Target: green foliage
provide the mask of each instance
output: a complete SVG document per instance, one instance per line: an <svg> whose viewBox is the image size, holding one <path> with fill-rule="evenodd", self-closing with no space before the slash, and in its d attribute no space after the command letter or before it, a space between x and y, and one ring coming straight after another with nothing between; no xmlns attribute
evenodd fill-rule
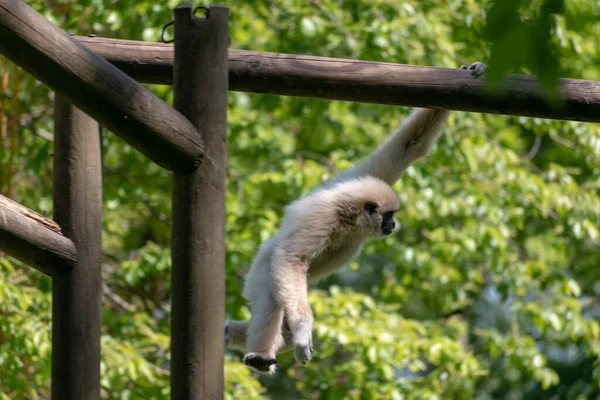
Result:
<svg viewBox="0 0 600 400"><path fill-rule="evenodd" d="M523 67L527 68L539 77L541 84L547 88L556 89L559 68L557 54L558 44L553 39L553 30L556 26L555 16L564 10L564 0L543 0L539 1L525 0L506 0L494 2L488 12L485 33L492 42L490 63L495 67L489 71L489 76L492 81L499 81L505 73L512 67Z"/></svg>
<svg viewBox="0 0 600 400"><path fill-rule="evenodd" d="M600 128L593 124L455 112L429 159L410 168L396 186L401 197L400 230L389 238L366 245L359 259L312 290L310 298L315 314L315 359L302 367L288 354L281 355L278 375L258 378L240 362L240 353L226 353L226 399L423 399L501 398L520 399L576 399L600 397L600 333L598 300L600 272ZM375 1L313 1L247 2L230 0L232 48L454 67L478 60L491 60L491 78L509 68L536 73L546 84L558 76L598 79L599 5L589 1L498 1L493 4L471 0ZM227 313L234 318L249 318L249 311L240 293L244 274L260 243L276 231L285 205L376 147L408 112L404 108L230 92L229 103L229 156L227 207ZM161 399L169 396L170 176L107 131L104 136L104 300L102 350L102 394L105 399ZM0 58L0 192L40 212L51 213L52 102L48 89ZM0 398L48 398L50 377L50 280L7 257L0 260ZM171 20L175 2L32 1L27 2L70 33L157 41L163 25ZM170 102L173 95L168 87L152 86L151 90Z"/></svg>

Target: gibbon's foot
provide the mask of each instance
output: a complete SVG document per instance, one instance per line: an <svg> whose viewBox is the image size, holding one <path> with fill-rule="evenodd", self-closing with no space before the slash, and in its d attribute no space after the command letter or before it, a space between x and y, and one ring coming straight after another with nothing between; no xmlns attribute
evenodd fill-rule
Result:
<svg viewBox="0 0 600 400"><path fill-rule="evenodd" d="M462 65L459 69L464 69L471 70L471 75L477 78L483 75L486 69L487 69L487 65L481 62L475 62L470 65L471 66Z"/></svg>
<svg viewBox="0 0 600 400"><path fill-rule="evenodd" d="M245 355L243 359L244 364L257 371L260 372L273 374L275 372L276 368L277 361L275 359L268 356L257 353L252 352Z"/></svg>
<svg viewBox="0 0 600 400"><path fill-rule="evenodd" d="M225 340L225 344L226 348L228 346L230 341L231 341L231 332L228 323L228 321L226 321L224 334Z"/></svg>
<svg viewBox="0 0 600 400"><path fill-rule="evenodd" d="M297 361L304 365L306 362L311 360L313 356L313 351L312 340L307 344L296 344L294 350L294 356Z"/></svg>

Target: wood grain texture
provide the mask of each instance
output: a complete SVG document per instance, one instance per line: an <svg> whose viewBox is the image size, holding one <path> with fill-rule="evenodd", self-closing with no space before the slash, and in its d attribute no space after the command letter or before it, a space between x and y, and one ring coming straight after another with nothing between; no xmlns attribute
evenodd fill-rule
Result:
<svg viewBox="0 0 600 400"><path fill-rule="evenodd" d="M464 111L592 122L600 122L600 82L576 79L560 79L560 89L564 104L558 108L545 100L534 76L507 74L502 89L493 93L485 80L472 78L467 70L439 68L354 60L230 49L229 54L229 89L236 91L264 93L405 106L438 108ZM141 82L171 84L170 75L173 64L173 46L168 44L98 38L77 37L79 41Z"/></svg>
<svg viewBox="0 0 600 400"><path fill-rule="evenodd" d="M92 52L19 0L0 0L0 52L57 92L66 97L74 104L164 168L181 172L191 172L200 164L202 153L202 143L191 123L179 113L171 108L156 96L102 58Z"/></svg>
<svg viewBox="0 0 600 400"><path fill-rule="evenodd" d="M173 174L172 275L171 370L171 386L172 400L218 400L223 398L224 381L225 255L225 206L227 151L226 145L227 123L227 87L228 7L211 4L207 18L193 17L191 3L183 3L175 9L175 54L174 85L175 107L197 127L205 145L205 159L197 171L187 175Z"/></svg>
<svg viewBox="0 0 600 400"><path fill-rule="evenodd" d="M63 274L69 271L75 266L76 260L75 246L71 240L62 235L60 227L54 222L18 203L0 194L0 250L28 265L48 275Z"/></svg>
<svg viewBox="0 0 600 400"><path fill-rule="evenodd" d="M61 227L65 236L72 240L77 250L77 264L70 272L54 276L53 283L52 334L52 399L57 400L98 400L100 396L100 352L102 279L101 274L102 191L101 148L99 124L59 96L55 100L54 181L54 218Z"/></svg>

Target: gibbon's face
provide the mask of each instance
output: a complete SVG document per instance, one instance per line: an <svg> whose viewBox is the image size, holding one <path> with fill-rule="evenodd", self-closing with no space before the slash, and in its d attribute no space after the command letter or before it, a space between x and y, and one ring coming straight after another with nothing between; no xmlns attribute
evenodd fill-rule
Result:
<svg viewBox="0 0 600 400"><path fill-rule="evenodd" d="M396 223L394 219L394 214L399 210L388 207L384 205L379 205L373 202L368 202L364 204L364 211L359 220L359 224L366 228L369 233L375 236L386 236L392 233L396 226Z"/></svg>

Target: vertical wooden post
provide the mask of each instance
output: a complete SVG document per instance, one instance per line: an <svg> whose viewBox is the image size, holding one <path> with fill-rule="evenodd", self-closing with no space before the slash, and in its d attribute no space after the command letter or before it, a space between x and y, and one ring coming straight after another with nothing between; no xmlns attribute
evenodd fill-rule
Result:
<svg viewBox="0 0 600 400"><path fill-rule="evenodd" d="M193 16L191 3L181 3L175 10L175 41L174 86L175 108L188 118L199 131L205 144L205 156L197 171L188 175L173 173L172 282L171 365L171 391L173 399L182 400L197 399L210 400L223 398L223 371L225 288L225 223L227 100L228 80L227 54L228 44L228 8L222 5L211 5L204 18Z"/></svg>
<svg viewBox="0 0 600 400"><path fill-rule="evenodd" d="M101 324L101 261L102 199L101 147L98 123L57 95L55 102L54 179L54 219L61 227L64 234L73 241L77 252L76 266L69 273L53 276L52 341L52 399L57 400L98 400L100 396L100 346Z"/></svg>

